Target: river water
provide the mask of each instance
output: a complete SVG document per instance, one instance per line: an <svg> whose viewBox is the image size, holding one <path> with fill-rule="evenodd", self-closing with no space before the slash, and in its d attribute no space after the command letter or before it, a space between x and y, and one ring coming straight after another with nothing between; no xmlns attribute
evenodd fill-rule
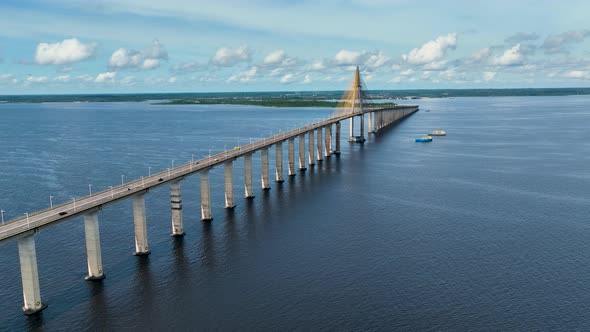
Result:
<svg viewBox="0 0 590 332"><path fill-rule="evenodd" d="M104 207L99 215L104 269L107 276L102 282L87 282L83 223L81 217L43 229L36 237L42 298L50 306L38 316L24 316L16 241L0 242L0 331L40 330L199 330L204 329L289 330L590 330L590 142L587 138L590 121L590 96L562 97L509 97L428 99L414 100L422 109L404 121L369 138L364 145L346 143L348 123L343 123L342 155L330 158L265 192L257 184L254 200L242 199L243 160L233 164L237 207L232 211L223 209L223 169L211 170L213 222L200 222L198 175L182 181L185 238L171 238L169 187L160 186L145 195L151 256L135 258L131 203L129 199ZM75 103L11 104L0 104L0 206L7 220L48 206L50 194L55 204L87 194L89 183L95 192L134 178L179 164L214 153L330 116L331 110L319 108L291 109L242 106L159 106L146 103ZM440 128L449 133L426 144L414 143L414 138ZM254 179L260 179L260 156L254 155Z"/></svg>

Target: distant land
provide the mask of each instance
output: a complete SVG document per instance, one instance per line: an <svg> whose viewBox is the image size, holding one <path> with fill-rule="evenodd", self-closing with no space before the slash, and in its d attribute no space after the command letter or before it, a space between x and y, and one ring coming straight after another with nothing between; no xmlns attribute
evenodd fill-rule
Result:
<svg viewBox="0 0 590 332"><path fill-rule="evenodd" d="M206 105L217 104L248 105L278 107L336 107L343 91L305 91L303 92L235 92L213 93L148 93L126 94L74 94L52 95L0 95L0 103L29 103L62 102L149 102L154 104L167 105L202 104ZM406 90L373 90L367 93L368 106L384 105L394 104L396 100L402 100L428 98L473 97L508 96L556 96L579 95L590 95L590 88L527 88L525 89L428 89Z"/></svg>

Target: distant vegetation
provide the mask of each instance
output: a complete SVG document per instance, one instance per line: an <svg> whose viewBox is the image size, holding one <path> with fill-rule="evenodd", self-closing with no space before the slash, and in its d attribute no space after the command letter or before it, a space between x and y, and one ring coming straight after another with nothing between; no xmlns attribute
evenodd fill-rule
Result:
<svg viewBox="0 0 590 332"><path fill-rule="evenodd" d="M270 107L338 107L338 101L332 101L308 99L267 98L260 99L242 98L203 98L201 99L178 99L156 103L160 105L191 105L195 104L208 105L213 105L217 104L224 105L246 105ZM366 103L364 107L383 107L396 105L395 103L391 103Z"/></svg>
<svg viewBox="0 0 590 332"><path fill-rule="evenodd" d="M229 93L156 93L134 94L90 94L68 95L0 95L0 106L4 103L74 102L149 102L166 105L201 104L217 104L248 105L282 107L335 107L344 91L309 91L307 92L257 92L239 93L235 92ZM405 100L425 98L474 97L527 96L555 96L578 95L590 95L590 88L540 88L538 89L443 89L421 90L372 90L368 92L367 98L369 107L377 106L370 101L386 102L383 106L390 105L399 100Z"/></svg>

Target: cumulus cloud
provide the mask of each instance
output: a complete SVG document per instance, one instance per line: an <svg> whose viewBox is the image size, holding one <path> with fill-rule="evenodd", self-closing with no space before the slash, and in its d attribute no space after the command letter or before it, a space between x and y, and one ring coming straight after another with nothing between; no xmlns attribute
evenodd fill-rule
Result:
<svg viewBox="0 0 590 332"><path fill-rule="evenodd" d="M39 43L36 48L35 59L36 63L42 65L60 65L78 62L85 60L95 55L95 43L84 44L74 37L70 39L66 39L61 42L53 43Z"/></svg>
<svg viewBox="0 0 590 332"><path fill-rule="evenodd" d="M572 78L586 80L590 80L590 71L577 70L573 70L565 73L563 76L567 78Z"/></svg>
<svg viewBox="0 0 590 332"><path fill-rule="evenodd" d="M282 84L292 83L295 77L296 76L291 73L288 73L281 77L280 82Z"/></svg>
<svg viewBox="0 0 590 332"><path fill-rule="evenodd" d="M333 63L338 66L346 66L361 65L359 66L375 69L382 67L388 64L391 59L385 55L380 51L369 52L365 51L359 52L360 51L341 50L334 56Z"/></svg>
<svg viewBox="0 0 590 332"><path fill-rule="evenodd" d="M496 72L488 71L486 71L482 73L482 77L484 81L488 82L493 80L495 78L496 74Z"/></svg>
<svg viewBox="0 0 590 332"><path fill-rule="evenodd" d="M307 73L304 77L303 81L301 82L304 84L309 84L313 82L313 81L310 75L308 74Z"/></svg>
<svg viewBox="0 0 590 332"><path fill-rule="evenodd" d="M585 38L590 37L590 30L572 30L559 34L553 35L549 35L545 40L541 47L543 48L545 53L549 54L564 53L566 54L569 53L569 46L573 44L582 42Z"/></svg>
<svg viewBox="0 0 590 332"><path fill-rule="evenodd" d="M521 65L524 61L524 55L522 54L521 45L517 44L509 49L505 51L502 55L496 56L490 59L490 64L498 66L510 66Z"/></svg>
<svg viewBox="0 0 590 332"><path fill-rule="evenodd" d="M163 45L158 40L154 40L150 46L140 51L122 48L117 49L111 56L109 60L109 66L116 68L127 68L150 69L159 68L161 60L168 60L168 55Z"/></svg>
<svg viewBox="0 0 590 332"><path fill-rule="evenodd" d="M526 33L520 32L506 38L505 41L506 43L511 44L520 43L528 41L534 41L538 39L539 35L535 33Z"/></svg>
<svg viewBox="0 0 590 332"><path fill-rule="evenodd" d="M415 48L407 54L402 55L402 58L410 64L418 65L422 65L441 60L446 54L449 49L455 49L457 44L457 33L450 33L445 36L440 36L433 40L427 42L419 48Z"/></svg>
<svg viewBox="0 0 590 332"><path fill-rule="evenodd" d="M272 52L265 57L263 61L263 65L273 67L273 66L286 67L291 67L297 64L297 60L293 58L288 56L284 50L279 50Z"/></svg>
<svg viewBox="0 0 590 332"><path fill-rule="evenodd" d="M102 73L98 74L94 80L94 82L99 83L103 83L114 82L114 80L117 74L117 72L104 72L106 73Z"/></svg>
<svg viewBox="0 0 590 332"><path fill-rule="evenodd" d="M216 65L221 66L229 67L233 66L242 62L249 62L251 59L251 50L246 46L241 46L237 48L231 48L223 47L217 50L214 56L212 57L211 62Z"/></svg>
<svg viewBox="0 0 590 332"><path fill-rule="evenodd" d="M367 54L367 58L365 61L365 66L369 67L370 68L378 68L388 64L391 59L383 54L381 51L379 51L375 53L371 53Z"/></svg>
<svg viewBox="0 0 590 332"><path fill-rule="evenodd" d="M479 50L472 54L472 55L470 58L471 61L478 63L488 58L491 54L491 48L487 47Z"/></svg>
<svg viewBox="0 0 590 332"><path fill-rule="evenodd" d="M358 52L346 50L341 50L335 55L334 60L337 65L357 65L361 62L360 61L362 54L361 52Z"/></svg>
<svg viewBox="0 0 590 332"><path fill-rule="evenodd" d="M320 71L326 69L326 67L325 63L321 60L318 60L314 61L308 66L309 70L316 71Z"/></svg>
<svg viewBox="0 0 590 332"><path fill-rule="evenodd" d="M241 72L235 75L230 76L228 80L228 82L243 82L241 83L249 82L253 81L258 71L258 67L254 66L249 69Z"/></svg>

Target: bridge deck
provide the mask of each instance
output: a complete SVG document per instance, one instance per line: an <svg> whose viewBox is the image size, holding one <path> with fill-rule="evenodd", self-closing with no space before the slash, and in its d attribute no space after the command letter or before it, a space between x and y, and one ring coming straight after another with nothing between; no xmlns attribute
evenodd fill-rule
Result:
<svg viewBox="0 0 590 332"><path fill-rule="evenodd" d="M309 131L313 130L366 113L395 109L418 108L414 105L398 105L400 106L364 110L363 112L336 117L289 131L278 134L253 143L241 146L237 149L229 150L189 163L139 179L134 180L112 188L79 198L74 201L53 206L54 207L31 213L26 217L22 217L9 221L4 225L0 227L0 241L41 227L52 223L56 223L88 211L147 190L160 185L181 179L186 176L223 163L229 160L233 160L261 149L298 136Z"/></svg>

